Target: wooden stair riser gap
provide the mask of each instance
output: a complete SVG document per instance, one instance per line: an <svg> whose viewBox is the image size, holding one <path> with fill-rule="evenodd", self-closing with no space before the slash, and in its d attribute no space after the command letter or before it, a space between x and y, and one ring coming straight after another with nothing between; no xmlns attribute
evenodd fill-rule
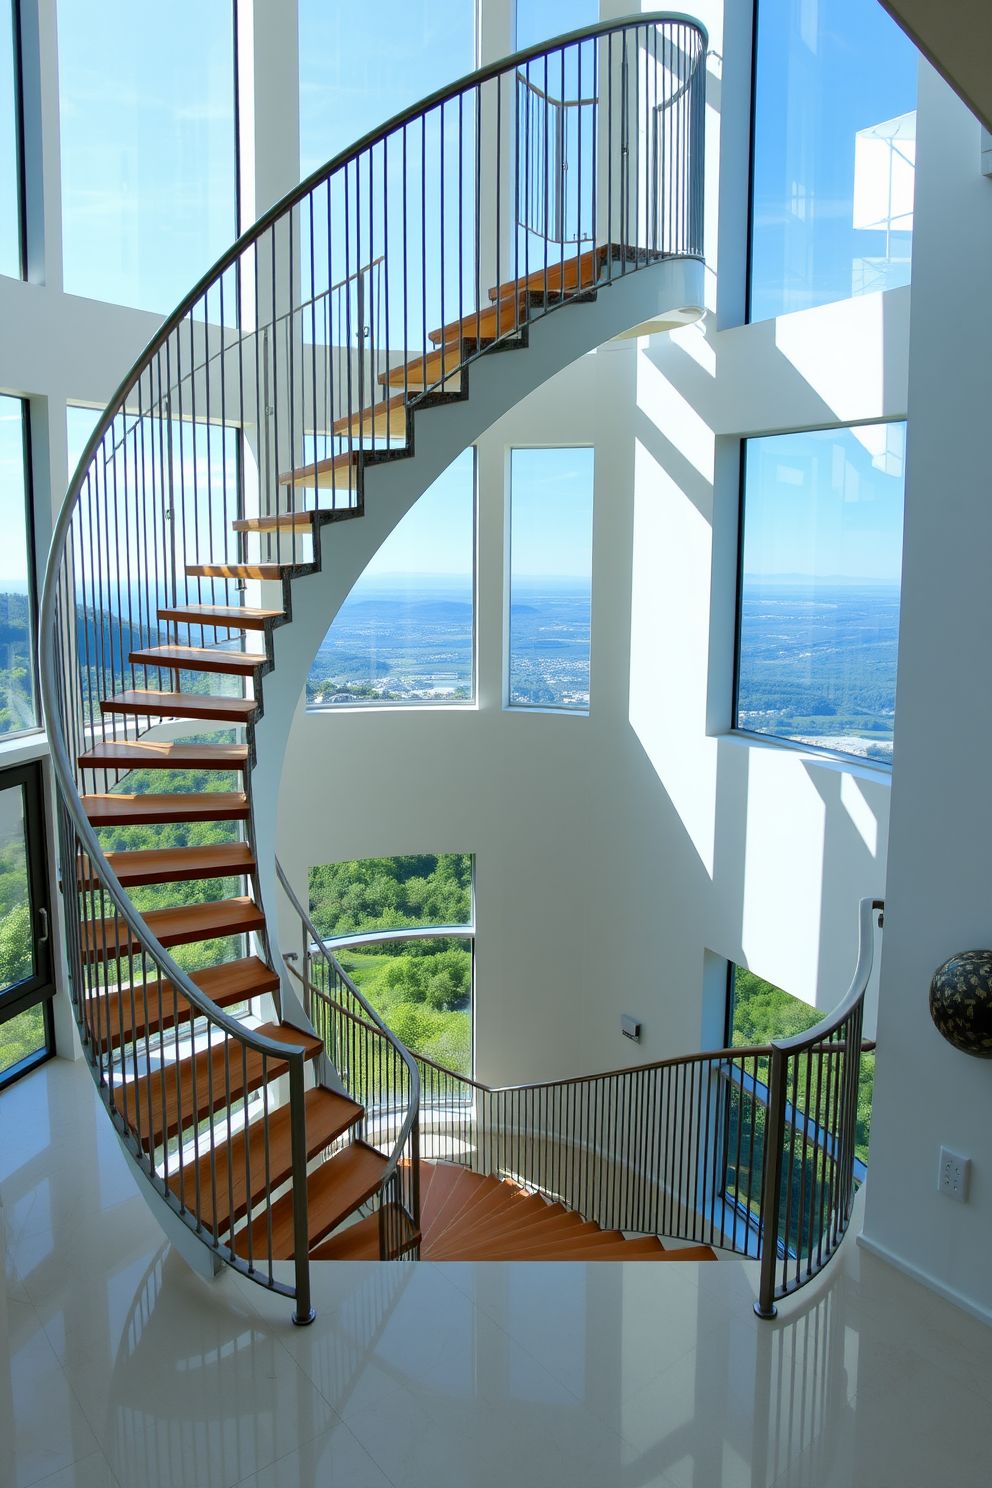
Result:
<svg viewBox="0 0 992 1488"><path fill-rule="evenodd" d="M96 1006L89 1008L88 1021L95 1030L101 1049L120 1046L189 1021L192 1010L185 998L176 992L167 980L158 979L132 988L127 984L87 1000ZM213 1003L223 1008L278 991L280 984L279 976L254 955L189 973L190 977Z"/></svg>
<svg viewBox="0 0 992 1488"><path fill-rule="evenodd" d="M317 1168L307 1179L310 1248L317 1244L378 1190L388 1159L361 1141L356 1141ZM291 1189L272 1204L268 1217L261 1215L251 1227L256 1255L266 1254L268 1241L268 1219L271 1218L273 1255L276 1259L293 1260L293 1194ZM236 1237L235 1248L240 1256L247 1256L247 1234L243 1231Z"/></svg>
<svg viewBox="0 0 992 1488"><path fill-rule="evenodd" d="M149 911L141 915L150 932L166 947L203 942L230 936L261 932L265 926L265 915L249 898L238 898ZM84 921L82 955L87 962L120 960L140 954L141 943L122 919Z"/></svg>
<svg viewBox="0 0 992 1488"><path fill-rule="evenodd" d="M198 1186L200 1220L220 1239L268 1193L272 1194L292 1176L292 1140L290 1107L284 1104L268 1112L268 1153L266 1157L265 1122L259 1115L215 1150L170 1179L170 1186L190 1210L195 1210ZM307 1159L312 1160L361 1120L365 1110L354 1101L319 1086L305 1092ZM214 1187L214 1173L217 1177L216 1193Z"/></svg>
<svg viewBox="0 0 992 1488"><path fill-rule="evenodd" d="M151 1073L114 1085L115 1106L123 1117L126 1105L132 1129L147 1150L183 1132L194 1122L201 1122L212 1115L220 1120L229 1100L232 1104L288 1071L288 1062L276 1056L266 1057L244 1048L238 1040L230 1039L202 1050L176 1064L167 1064ZM256 1030L260 1035L305 1048L308 1061L315 1060L323 1051L320 1041L299 1031L270 1024ZM195 1082L192 1066L197 1064Z"/></svg>

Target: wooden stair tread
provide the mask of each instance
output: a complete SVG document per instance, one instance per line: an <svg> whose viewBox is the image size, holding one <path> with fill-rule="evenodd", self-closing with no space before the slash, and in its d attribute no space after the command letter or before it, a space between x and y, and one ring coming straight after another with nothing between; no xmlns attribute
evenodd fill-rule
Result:
<svg viewBox="0 0 992 1488"><path fill-rule="evenodd" d="M435 352L420 356L378 375L378 385L418 389L446 380L445 385L449 391L460 390L460 369L462 358L461 344L457 340L438 348Z"/></svg>
<svg viewBox="0 0 992 1488"><path fill-rule="evenodd" d="M100 1048L116 1047L189 1021L191 1014L190 1003L165 979L156 979L134 986L125 984L87 999L88 1023ZM250 1000L279 989L280 977L255 955L191 972L190 978L217 1006L224 1007Z"/></svg>
<svg viewBox="0 0 992 1488"><path fill-rule="evenodd" d="M232 935L256 932L265 927L265 916L250 897L240 897L145 911L142 918L150 932L166 947L200 942ZM85 960L116 959L137 953L141 944L123 919L114 917L83 922L82 951Z"/></svg>
<svg viewBox="0 0 992 1488"><path fill-rule="evenodd" d="M502 1211L507 1196L500 1192L503 1186L498 1178L488 1174L481 1182L475 1185L470 1195L457 1211L449 1217L447 1224L443 1226L436 1220L432 1226L432 1233L439 1237L448 1226L457 1223L461 1228L477 1222L477 1218L484 1215L493 1218Z"/></svg>
<svg viewBox="0 0 992 1488"><path fill-rule="evenodd" d="M219 1238L261 1200L292 1176L292 1141L290 1105L285 1104L268 1113L268 1148L266 1152L264 1121L258 1118L195 1163L188 1164L170 1179L172 1189L195 1213L199 1193L199 1214L202 1222ZM346 1096L322 1087L309 1088L304 1097L308 1162L362 1118L365 1108Z"/></svg>
<svg viewBox="0 0 992 1488"><path fill-rule="evenodd" d="M468 314L461 319L430 332L429 339L436 346L451 344L463 339L471 339L481 341L492 340L523 328L527 324L529 291L522 287L517 293L512 292L495 303Z"/></svg>
<svg viewBox="0 0 992 1488"><path fill-rule="evenodd" d="M567 1210L561 1204L545 1205L547 1213L533 1212L523 1222L501 1215L489 1223L484 1220L463 1231L456 1226L445 1235L439 1235L439 1243L446 1244L452 1236L459 1245L473 1245L477 1243L488 1243L490 1239L513 1240L525 1236L535 1244L540 1242L544 1234L583 1223L581 1216Z"/></svg>
<svg viewBox="0 0 992 1488"><path fill-rule="evenodd" d="M268 660L264 654L224 651L219 649L199 648L167 645L139 650L129 653L129 663L173 670L195 670L224 675L251 676Z"/></svg>
<svg viewBox="0 0 992 1488"><path fill-rule="evenodd" d="M360 457L358 451L347 451L300 467L290 472L281 473L278 480L281 485L338 489L351 489L357 482L356 474Z"/></svg>
<svg viewBox="0 0 992 1488"><path fill-rule="evenodd" d="M380 1256L379 1220L377 1211L326 1239L310 1252L311 1260L378 1260ZM400 1215L401 1222L406 1224L408 1236L404 1246L411 1246L416 1238L405 1215ZM395 1211L396 1206L390 1205L388 1209Z"/></svg>
<svg viewBox="0 0 992 1488"><path fill-rule="evenodd" d="M447 1246L443 1253L443 1258L464 1260L541 1258L542 1252L552 1249L559 1254L568 1247L582 1248L610 1241L594 1223L579 1221L575 1225L559 1225L540 1237L528 1238L523 1234L504 1238L496 1237L489 1241L479 1240L472 1244Z"/></svg>
<svg viewBox="0 0 992 1488"><path fill-rule="evenodd" d="M546 283L549 290L560 291L563 280L566 288L574 288L580 283L579 274L581 269L581 284L592 288L597 279L599 269L606 260L611 248L605 244L595 249L588 250L579 255L565 257L498 287L490 287L488 294L490 302L513 295L518 290L543 290ZM613 246L615 255L622 251L617 244Z"/></svg>
<svg viewBox="0 0 992 1488"><path fill-rule="evenodd" d="M549 1206L541 1196L519 1192L512 1203L491 1217L483 1214L477 1220L466 1223L463 1234L467 1237L475 1233L487 1233L491 1225L498 1224L500 1228L507 1231L519 1229L543 1219Z"/></svg>
<svg viewBox="0 0 992 1488"><path fill-rule="evenodd" d="M96 746L78 757L79 767L128 770L135 769L209 769L243 771L248 768L248 750L246 745L234 744L186 744L169 742L145 741L129 743L108 743Z"/></svg>
<svg viewBox="0 0 992 1488"><path fill-rule="evenodd" d="M311 1248L322 1240L379 1188L388 1159L363 1141L356 1141L333 1156L314 1171L307 1179L309 1240ZM252 1243L258 1255L266 1253L268 1244L268 1223L271 1218L272 1252L275 1259L292 1259L294 1252L293 1219L293 1197L291 1189L274 1203L268 1213L260 1215L251 1227ZM235 1247L239 1255L247 1256L247 1234L243 1231L236 1239Z"/></svg>
<svg viewBox="0 0 992 1488"><path fill-rule="evenodd" d="M202 846L108 852L105 857L122 885L127 887L219 877L241 876L254 871L255 861L249 845L243 842L229 842ZM81 889L99 886L99 877L91 868L86 857L78 859L78 881Z"/></svg>
<svg viewBox="0 0 992 1488"><path fill-rule="evenodd" d="M337 419L332 426L332 433L337 434L345 433L360 421L364 423L372 419L377 420L396 413L405 413L407 402L406 393L400 392L387 399L377 399L361 408L353 410Z"/></svg>
<svg viewBox="0 0 992 1488"><path fill-rule="evenodd" d="M157 793L86 795L80 798L90 824L97 828L125 825L184 822L242 820L250 815L246 793L216 791L199 793Z"/></svg>
<svg viewBox="0 0 992 1488"><path fill-rule="evenodd" d="M265 532L287 530L293 531L311 529L315 522L320 525L354 519L363 516L361 507L325 507L240 520L232 523L232 530L240 532Z"/></svg>
<svg viewBox="0 0 992 1488"><path fill-rule="evenodd" d="M264 630L266 623L285 619L285 611L235 606L212 606L187 605L171 608L160 608L157 612L157 619L199 626L237 630Z"/></svg>
<svg viewBox="0 0 992 1488"><path fill-rule="evenodd" d="M477 1191L477 1175L470 1170L462 1168L462 1174L448 1189L442 1202L433 1211L429 1222L431 1231L439 1233L449 1225L456 1222L458 1214L465 1204ZM421 1205L422 1224L426 1229L426 1222L423 1217L424 1211Z"/></svg>
<svg viewBox="0 0 992 1488"><path fill-rule="evenodd" d="M128 690L100 702L102 712L175 718L206 719L239 723L248 722L258 705L253 699L226 698L209 695L177 692L139 691Z"/></svg>
<svg viewBox="0 0 992 1488"><path fill-rule="evenodd" d="M223 1110L229 1103L287 1072L288 1062L276 1056L266 1057L227 1037L190 1057L114 1086L115 1107L126 1119L146 1148L160 1143L164 1137L171 1137L194 1120L200 1121ZM304 1046L308 1060L316 1057L323 1051L322 1041L289 1025L266 1024L254 1030L258 1034L291 1046Z"/></svg>
<svg viewBox="0 0 992 1488"><path fill-rule="evenodd" d="M184 572L189 577L207 577L262 580L278 580L294 566L291 564L267 563L255 564L216 564L186 565Z"/></svg>

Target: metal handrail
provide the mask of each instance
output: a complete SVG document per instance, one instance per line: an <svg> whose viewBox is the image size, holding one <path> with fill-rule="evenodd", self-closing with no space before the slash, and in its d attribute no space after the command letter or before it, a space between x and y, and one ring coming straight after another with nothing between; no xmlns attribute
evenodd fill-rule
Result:
<svg viewBox="0 0 992 1488"><path fill-rule="evenodd" d="M210 268L160 326L115 391L87 441L55 523L39 611L41 691L60 801L63 881L75 889L78 857L85 855L101 908L129 931L142 980L151 966L221 1037L262 1058L289 1061L295 1174L302 1176L304 1046L275 1044L225 1013L178 965L135 907L105 855L82 806L74 757L97 740L138 738L152 720L138 714L122 727L98 725L99 703L152 663L130 660L160 628L157 610L203 598L246 553L244 454L252 428L258 437L259 498L265 515L297 514L299 486L317 488L324 448L349 462L344 507L360 511L365 463L397 451L374 425L379 410L422 405L440 387L459 397L451 381L494 344L522 335L527 322L664 257L701 256L702 158L706 32L680 13L652 12L587 27L489 64L402 111L314 172L259 218ZM602 172L605 240L598 225L589 265L549 240L533 275L530 239L505 253L500 223L514 163L503 150L500 119L510 115L503 86L534 65L569 52L577 59L580 99L585 58L595 80L603 57L602 130L609 148L589 154L593 215ZM388 280L366 345L351 348L353 305L347 295L336 313L349 335L336 338L329 324L318 386L316 300L350 282L393 251L384 170L415 126L421 143L418 258L407 267L407 176L404 163L402 252L395 256L402 299L402 353L397 363L389 334L393 303ZM642 69L656 101L665 78L679 81L681 110L661 148L641 158L637 132L629 133ZM431 155L432 189L453 202L458 241L441 227L438 280L429 284L427 131L440 121L438 161ZM81 943L69 952L78 1007L90 1000L77 987L106 992L106 974L81 936L95 921L76 895L67 916ZM313 529L313 561L301 561L299 528L290 520L287 537L262 538L264 552L285 579L314 570L319 556L319 527ZM496 335L483 336L484 305L483 230L495 243ZM294 1188L298 1300L308 1301L304 1184ZM468 136L458 135L455 187L443 125L467 100ZM194 1214L178 1203L186 1223L234 1263L201 1213L198 1179ZM443 330L458 304L456 352L428 331L439 299ZM221 497L214 493L214 444L201 459L202 432L220 434ZM495 159L495 224L483 213L482 182ZM445 250L456 260L457 285L446 279ZM504 278L510 272L512 313L504 314ZM90 1055L103 1081L106 1048ZM231 475L225 436L237 432ZM465 327L465 297L474 293L471 326ZM335 475L330 506L341 509ZM669 215L659 229L658 200ZM426 371L437 352L441 371ZM415 324L407 327L408 293Z"/></svg>
<svg viewBox="0 0 992 1488"><path fill-rule="evenodd" d="M371 1025L386 1039L407 1066L410 1078L410 1094L409 1110L390 1158L390 1165L385 1175L387 1179L395 1167L418 1112L420 1091L420 1077L415 1058L396 1036L365 997L349 975L321 944L319 933L301 904L278 858L275 862L277 878L309 937L348 988L349 993L365 1012Z"/></svg>
<svg viewBox="0 0 992 1488"><path fill-rule="evenodd" d="M423 1076L422 1118L456 1138L451 1160L506 1173L609 1228L648 1229L690 1241L710 1243L760 1260L758 1316L774 1317L776 1301L808 1284L833 1255L848 1226L855 1187L866 1174L853 1149L860 1056L876 1047L860 1035L863 1005L872 967L875 917L884 907L881 900L864 899L859 906L859 951L853 983L833 1011L807 1032L790 1039L695 1053L568 1079L495 1087L451 1070L424 1054L414 1056ZM308 952L319 953L364 1004L365 999L321 938L315 933ZM648 1121L647 1137L634 1117ZM682 1148L671 1162L673 1141ZM799 1183L798 1204L790 1191Z"/></svg>

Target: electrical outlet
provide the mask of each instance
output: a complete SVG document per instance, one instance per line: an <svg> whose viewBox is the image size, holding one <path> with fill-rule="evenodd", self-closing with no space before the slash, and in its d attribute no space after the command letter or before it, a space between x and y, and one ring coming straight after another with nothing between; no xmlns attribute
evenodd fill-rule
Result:
<svg viewBox="0 0 992 1488"><path fill-rule="evenodd" d="M940 1162L938 1178L938 1187L941 1192L962 1203L967 1202L971 1160L943 1147L940 1150Z"/></svg>

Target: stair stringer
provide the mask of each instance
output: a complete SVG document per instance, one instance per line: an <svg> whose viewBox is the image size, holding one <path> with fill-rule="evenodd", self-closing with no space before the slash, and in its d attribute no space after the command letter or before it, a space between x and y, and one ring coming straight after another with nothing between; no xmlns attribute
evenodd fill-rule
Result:
<svg viewBox="0 0 992 1488"><path fill-rule="evenodd" d="M289 735L297 710L303 707L307 675L326 632L368 562L411 507L450 463L503 415L573 361L635 327L680 309L704 305L704 261L699 258L672 258L623 274L599 285L594 298L574 300L528 323L525 346L496 348L470 364L468 398L416 412L411 455L367 467L364 478L364 516L359 520L322 528L319 570L291 581L291 622L273 631L273 668L264 678L264 713L255 726L257 757L251 780L253 820L262 904L266 906L271 965L282 965L279 932L270 908L280 902L275 875L279 789ZM307 1028L310 1024L288 976L283 976L282 1019ZM275 583L262 586L274 597L282 595Z"/></svg>

